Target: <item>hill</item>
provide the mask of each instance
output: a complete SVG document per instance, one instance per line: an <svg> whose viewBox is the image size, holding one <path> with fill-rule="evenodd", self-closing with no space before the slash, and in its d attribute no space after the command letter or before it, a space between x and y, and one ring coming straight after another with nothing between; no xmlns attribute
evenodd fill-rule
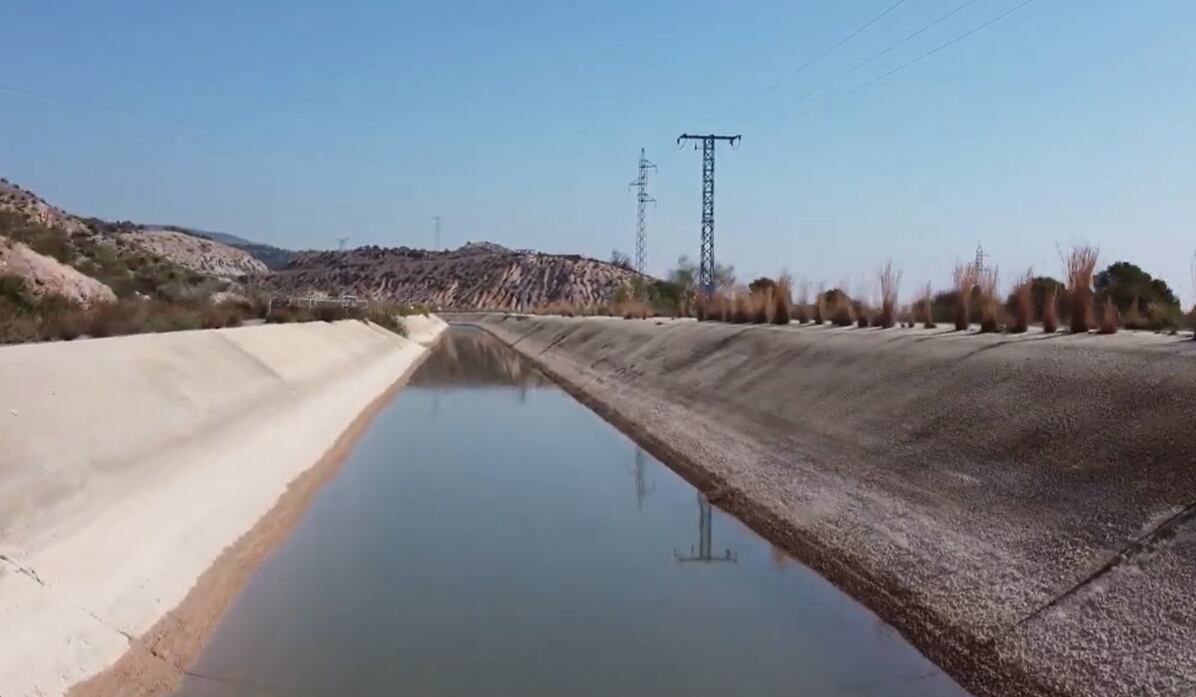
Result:
<svg viewBox="0 0 1196 697"><path fill-rule="evenodd" d="M614 264L576 255L554 255L525 250L512 250L490 242L474 242L450 251L430 251L407 248L384 248L372 246L343 251L299 252L285 268L272 274L267 282L277 290L295 294L319 293L332 295L343 294L389 299L440 308L480 308L525 311L559 300L581 306L609 302L617 289L638 276L632 271Z"/></svg>
<svg viewBox="0 0 1196 697"><path fill-rule="evenodd" d="M238 236L226 233L166 225L158 227L179 232L196 237L211 240L244 251L261 262L270 270L283 269L297 253L291 250L245 239Z"/></svg>
<svg viewBox="0 0 1196 697"><path fill-rule="evenodd" d="M111 222L75 215L49 203L36 194L5 179L0 179L0 213L6 221L0 234L14 238L14 230L21 229L18 239L44 254L45 250L37 247L58 246L65 252L68 247L74 249L76 258L80 249L94 249L104 252L140 251L167 261L189 271L208 276L235 278L267 272L267 266L245 250L209 238L205 239L187 233L184 229L168 226L145 226L126 221ZM62 261L63 254L49 254Z"/></svg>

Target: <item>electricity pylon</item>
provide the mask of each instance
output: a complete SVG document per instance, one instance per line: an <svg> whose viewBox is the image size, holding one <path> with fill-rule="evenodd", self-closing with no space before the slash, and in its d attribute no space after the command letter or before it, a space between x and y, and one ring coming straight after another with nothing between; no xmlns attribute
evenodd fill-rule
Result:
<svg viewBox="0 0 1196 697"><path fill-rule="evenodd" d="M644 150L642 147L638 165L638 177L628 185L638 190L637 195L637 232L635 250L635 270L641 275L645 274L646 260L646 204L655 203L655 199L650 196L647 191L647 174L649 170L657 170L656 166L646 159Z"/></svg>
<svg viewBox="0 0 1196 697"><path fill-rule="evenodd" d="M726 141L735 147L741 139L740 135L731 136L710 134L706 135L683 134L676 139L679 146L686 140L700 141L703 154L703 183L700 260L698 286L701 292L710 296L714 290L714 199L715 149L717 141Z"/></svg>

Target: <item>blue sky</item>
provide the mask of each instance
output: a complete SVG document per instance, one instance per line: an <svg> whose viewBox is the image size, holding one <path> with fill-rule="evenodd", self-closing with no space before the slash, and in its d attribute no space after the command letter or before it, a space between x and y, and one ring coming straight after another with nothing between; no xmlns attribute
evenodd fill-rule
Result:
<svg viewBox="0 0 1196 697"><path fill-rule="evenodd" d="M660 273L698 245L700 154L673 144L681 131L743 133L742 146L718 151L716 254L746 277L786 269L815 281L871 285L875 269L890 257L905 273L906 292L928 281L944 285L954 260L969 258L980 240L1007 280L1027 267L1059 275L1057 245L1084 240L1100 245L1104 262L1126 258L1163 277L1190 302L1196 233L1196 3L1186 0L1038 0L957 44L846 97L850 89L1020 4L1025 0L980 0L863 68L849 69L961 4L964 0L908 0L844 45L795 75L794 70L893 4L896 0L604 3L257 0L64 2L48 0L5 7L0 40L0 173L79 213L220 230L288 247L328 247L345 234L356 244L428 246L434 214L443 214L445 245L486 238L511 246L602 256L633 248L635 205L628 188L641 145L660 168L650 187L659 204L650 214L649 270Z"/></svg>

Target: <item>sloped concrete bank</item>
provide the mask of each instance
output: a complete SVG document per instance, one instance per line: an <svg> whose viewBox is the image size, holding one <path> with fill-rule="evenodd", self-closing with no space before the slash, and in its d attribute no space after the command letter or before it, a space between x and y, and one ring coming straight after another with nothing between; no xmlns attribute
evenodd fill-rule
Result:
<svg viewBox="0 0 1196 697"><path fill-rule="evenodd" d="M1178 697L1196 693L1196 342L1153 336L982 336L944 331L745 326L674 321L459 315L449 322L474 323L536 361L566 388L651 449L730 511L869 606L975 694L985 697L1151 695Z"/></svg>
<svg viewBox="0 0 1196 697"><path fill-rule="evenodd" d="M362 322L312 322L7 347L0 349L0 696L13 697L72 694L145 695L168 692L198 652L204 638L255 565L288 530L320 483L334 472L341 456L372 414L428 352L424 345ZM432 342L444 327L431 317L420 325L421 337Z"/></svg>

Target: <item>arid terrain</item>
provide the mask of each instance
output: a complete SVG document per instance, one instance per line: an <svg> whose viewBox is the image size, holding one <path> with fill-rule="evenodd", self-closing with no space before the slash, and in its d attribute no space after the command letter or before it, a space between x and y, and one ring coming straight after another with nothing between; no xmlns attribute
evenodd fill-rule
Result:
<svg viewBox="0 0 1196 697"><path fill-rule="evenodd" d="M172 225L142 225L125 221L110 222L69 213L16 184L0 179L0 216L8 216L9 223L0 233L31 247L20 252L21 259L45 258L38 263L10 266L7 273L20 274L32 285L71 297L83 295L103 299L108 294L79 291L77 280L48 287L46 274L28 276L28 269L67 266L103 285L112 285L110 257L120 257L123 270L144 275L143 265L165 264L175 270L170 275L193 275L191 286L205 279L217 279L264 288L285 295L340 297L346 295L440 308L530 310L552 303L591 306L609 302L618 289L637 276L632 270L616 264L575 255L552 255L529 250L514 250L489 242L469 243L455 250L436 252L407 248L362 247L348 250L294 252L220 233L196 231ZM24 227L23 236L4 232L13 227ZM117 296L125 297L121 288L113 288Z"/></svg>
<svg viewBox="0 0 1196 697"><path fill-rule="evenodd" d="M470 243L452 251L436 252L406 248L364 247L347 251L306 252L298 254L286 268L270 276L269 284L276 289L295 294L326 292L396 300L438 308L533 309L554 301L581 306L607 302L622 285L636 277L634 272L615 264L574 255L550 255L527 250L511 250L493 243Z"/></svg>

